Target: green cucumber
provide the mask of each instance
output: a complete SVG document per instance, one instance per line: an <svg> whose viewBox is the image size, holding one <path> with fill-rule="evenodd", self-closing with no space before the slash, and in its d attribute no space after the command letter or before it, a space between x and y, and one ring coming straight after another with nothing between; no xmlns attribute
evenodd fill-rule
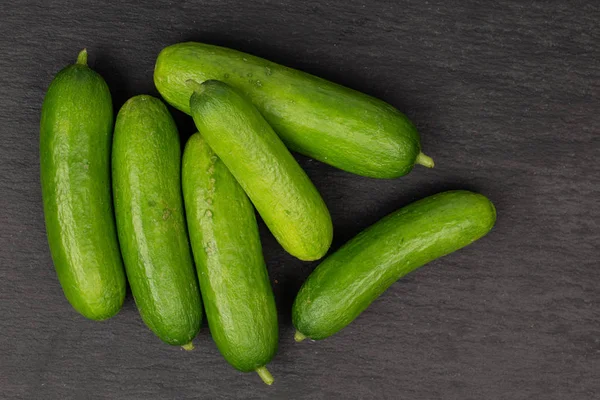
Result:
<svg viewBox="0 0 600 400"><path fill-rule="evenodd" d="M246 192L272 233L285 250L301 260L316 260L325 255L331 243L333 230L331 218L327 208L320 195L308 177L285 146L262 116L250 102L225 83L217 81L206 81L201 84L190 82L196 89L190 99L192 115L198 129L206 141L227 167Z"/></svg>
<svg viewBox="0 0 600 400"><path fill-rule="evenodd" d="M176 126L165 105L158 99L145 95L130 98L118 113L114 135L112 163L113 173L113 188L118 235L129 283L138 308L143 320L160 339L169 344L191 347L191 341L199 331L202 315L201 300L186 231L180 182L181 150Z"/></svg>
<svg viewBox="0 0 600 400"><path fill-rule="evenodd" d="M243 190L224 164L213 152L200 134L196 132L187 142L183 156L182 181L188 227L204 305L212 337L223 356L235 368L244 372L256 371L267 384L272 384L273 379L265 366L275 355L278 345L277 311L262 252L258 228L253 207Z"/></svg>
<svg viewBox="0 0 600 400"><path fill-rule="evenodd" d="M484 196L466 191L449 191L425 198L390 214L355 237L321 263L302 286L293 304L292 319L297 331L295 337L298 342L307 337L316 340L331 336L349 324L395 281L417 268L435 259L458 250L487 234L495 223L496 215L494 205Z"/></svg>
<svg viewBox="0 0 600 400"><path fill-rule="evenodd" d="M234 87L247 95L290 149L352 173L375 178L393 178L408 174L416 163L433 168L433 160L421 152L418 132L406 116L387 103L367 95L297 70L285 67L258 57L222 47L199 43L188 42L176 44L163 49L157 58L154 75L155 85L165 100L177 109L190 114L189 99L193 91L185 82L191 79L200 82L208 80L220 80Z"/></svg>
<svg viewBox="0 0 600 400"><path fill-rule="evenodd" d="M49 246L56 271L66 297L73 307L85 317L96 320L104 320L116 314L123 304L126 289L125 278L116 232L110 189L110 157L113 119L112 101L108 87L102 77L87 66L87 53L84 49L79 54L76 64L68 66L57 74L47 91L42 108L40 130L40 171L45 219Z"/></svg>

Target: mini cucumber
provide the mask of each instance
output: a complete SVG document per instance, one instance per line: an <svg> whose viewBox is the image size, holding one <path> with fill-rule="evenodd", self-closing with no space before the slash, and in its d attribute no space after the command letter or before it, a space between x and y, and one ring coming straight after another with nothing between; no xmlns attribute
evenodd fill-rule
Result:
<svg viewBox="0 0 600 400"><path fill-rule="evenodd" d="M200 134L196 132L187 142L183 156L182 181L188 227L204 305L212 337L226 360L235 368L244 372L257 371L266 384L272 384L273 379L266 367L276 353L278 345L277 311L262 252L258 228L253 207L243 190L224 164L212 151Z"/></svg>
<svg viewBox="0 0 600 400"><path fill-rule="evenodd" d="M331 336L349 324L395 281L417 268L435 259L460 249L487 234L495 223L496 215L494 205L484 196L466 191L449 191L420 200L387 216L358 235L321 263L302 286L293 304L292 319L297 331L295 337L298 342L307 337L316 340Z"/></svg>
<svg viewBox="0 0 600 400"><path fill-rule="evenodd" d="M150 96L142 95L129 99L118 113L114 135L112 164L113 172L113 189L118 235L130 287L143 320L160 339L171 345L183 345L187 350L199 330L202 316L202 306L186 231L180 182L181 150L176 126L165 105L159 100Z"/></svg>
<svg viewBox="0 0 600 400"><path fill-rule="evenodd" d="M341 169L364 176L379 178L393 178L408 174L416 163L433 168L433 160L421 152L420 139L417 130L407 117L389 104L367 95L300 71L285 67L261 58L230 49L206 44L189 42L176 44L163 49L157 59L154 74L155 85L166 101L183 112L190 114L189 99L193 91L185 82L190 79L200 82L208 80L220 80L239 90L250 99L290 149Z"/></svg>
<svg viewBox="0 0 600 400"><path fill-rule="evenodd" d="M251 103L225 83L217 81L206 81L201 84L188 82L196 88L190 99L191 110L196 126L206 141L227 167L243 188L275 237L285 250L301 260L315 260L321 258L327 251L331 243L333 230L331 218L327 208L320 195L308 177L266 121Z"/></svg>
<svg viewBox="0 0 600 400"><path fill-rule="evenodd" d="M96 320L104 320L116 314L122 306L125 295L125 277L117 238L110 191L110 158L113 116L111 95L103 78L87 66L87 53L85 49L79 53L76 64L68 66L57 74L47 91L42 108L40 130L40 169L45 219L49 246L56 271L66 297L73 307L85 317Z"/></svg>

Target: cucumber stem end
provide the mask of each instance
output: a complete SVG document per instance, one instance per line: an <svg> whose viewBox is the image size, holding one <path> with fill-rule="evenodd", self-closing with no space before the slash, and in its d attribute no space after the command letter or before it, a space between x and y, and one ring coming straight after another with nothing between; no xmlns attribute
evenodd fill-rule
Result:
<svg viewBox="0 0 600 400"><path fill-rule="evenodd" d="M267 366L263 366L261 367L260 367L255 370L266 385L272 385L274 381L273 377L266 367Z"/></svg>
<svg viewBox="0 0 600 400"><path fill-rule="evenodd" d="M424 166L428 168L433 168L435 164L432 158L428 156L421 152L420 152L417 157L415 161L416 164L419 164Z"/></svg>
<svg viewBox="0 0 600 400"><path fill-rule="evenodd" d="M306 336L297 330L296 331L294 337L295 341L299 343L300 342L301 342L307 338L307 336Z"/></svg>
<svg viewBox="0 0 600 400"><path fill-rule="evenodd" d="M192 342L190 340L190 342L181 346L184 350L189 351L193 350L194 348L194 346Z"/></svg>
<svg viewBox="0 0 600 400"><path fill-rule="evenodd" d="M195 92L201 93L204 89L202 85L198 82L192 79L189 79L185 82L187 86Z"/></svg>
<svg viewBox="0 0 600 400"><path fill-rule="evenodd" d="M88 56L87 49L84 48L84 49L79 52L77 59L76 64L81 65L87 66L87 62Z"/></svg>

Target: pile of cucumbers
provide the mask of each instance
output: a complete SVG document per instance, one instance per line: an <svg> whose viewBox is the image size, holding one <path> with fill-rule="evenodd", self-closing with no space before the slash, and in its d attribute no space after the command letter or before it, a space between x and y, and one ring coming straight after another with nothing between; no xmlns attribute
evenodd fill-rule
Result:
<svg viewBox="0 0 600 400"><path fill-rule="evenodd" d="M123 304L127 279L143 321L162 341L191 350L205 310L212 337L226 360L239 371L256 371L267 385L274 381L266 367L278 349L278 331L276 307L261 247L255 208L283 249L303 261L319 260L328 252L333 236L332 220L322 197L290 152L295 151L344 170L371 178L397 178L410 172L416 163L433 168L433 160L421 151L418 132L406 116L385 102L305 73L230 49L199 43L181 43L166 48L158 55L154 75L155 85L166 102L191 116L198 130L187 142L182 156L177 126L162 100L146 95L134 96L121 107L114 123L111 93L102 77L87 66L87 51L80 52L76 63L61 70L51 83L42 106L40 136L40 168L46 228L53 261L66 298L81 315L94 320L104 320L116 314ZM381 219L325 259L311 274L298 293L292 310L296 341L324 339L343 329L396 280L430 261L464 247L488 233L496 221L495 207L485 196L467 191L448 191L417 201Z"/></svg>

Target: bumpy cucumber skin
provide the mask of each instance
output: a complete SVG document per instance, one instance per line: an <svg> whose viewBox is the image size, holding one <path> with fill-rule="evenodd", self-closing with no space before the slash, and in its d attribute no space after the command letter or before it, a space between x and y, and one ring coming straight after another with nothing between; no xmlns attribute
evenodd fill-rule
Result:
<svg viewBox="0 0 600 400"><path fill-rule="evenodd" d="M246 99L225 83L217 81L204 81L190 99L192 113L196 126L204 138L244 189L267 225L278 241L289 253L302 260L316 260L325 255L332 241L333 229L330 214L320 195L308 177L279 138L253 105Z"/></svg>
<svg viewBox="0 0 600 400"><path fill-rule="evenodd" d="M271 361L277 351L278 341L277 311L263 256L254 209L247 196L222 161L218 159L200 134L196 132L187 142L183 157L182 180L188 227L204 305L212 337L223 356L233 367L244 372L253 371Z"/></svg>
<svg viewBox="0 0 600 400"><path fill-rule="evenodd" d="M301 334L315 340L323 339L332 335L348 325L395 281L417 268L435 259L458 250L487 234L495 223L496 215L494 205L485 196L466 191L449 191L420 200L389 215L355 237L321 263L309 277L300 290L294 302L292 314L293 324Z"/></svg>
<svg viewBox="0 0 600 400"><path fill-rule="evenodd" d="M420 139L416 129L406 116L387 103L367 95L300 71L285 67L261 58L230 49L199 43L189 42L176 44L163 49L157 58L154 75L155 86L168 103L182 111L190 114L189 99L193 91L185 82L190 79L200 82L213 79L228 83L247 95L289 148L293 150L341 169L360 175L377 178L394 178L410 173L420 152Z"/></svg>
<svg viewBox="0 0 600 400"><path fill-rule="evenodd" d="M176 126L165 105L159 100L150 96L142 95L129 99L119 111L115 127L112 162L113 172L113 188L118 234L128 279L135 300L143 320L160 339L171 345L183 345L189 343L196 335L199 330L202 317L202 306L186 231L180 180L181 150Z"/></svg>
<svg viewBox="0 0 600 400"><path fill-rule="evenodd" d="M43 201L48 241L56 271L66 297L73 307L85 317L95 320L104 320L116 314L123 304L126 289L124 272L116 232L110 189L110 158L113 116L111 95L103 78L84 64L75 64L65 68L56 75L49 88L42 107L40 130L40 166Z"/></svg>

